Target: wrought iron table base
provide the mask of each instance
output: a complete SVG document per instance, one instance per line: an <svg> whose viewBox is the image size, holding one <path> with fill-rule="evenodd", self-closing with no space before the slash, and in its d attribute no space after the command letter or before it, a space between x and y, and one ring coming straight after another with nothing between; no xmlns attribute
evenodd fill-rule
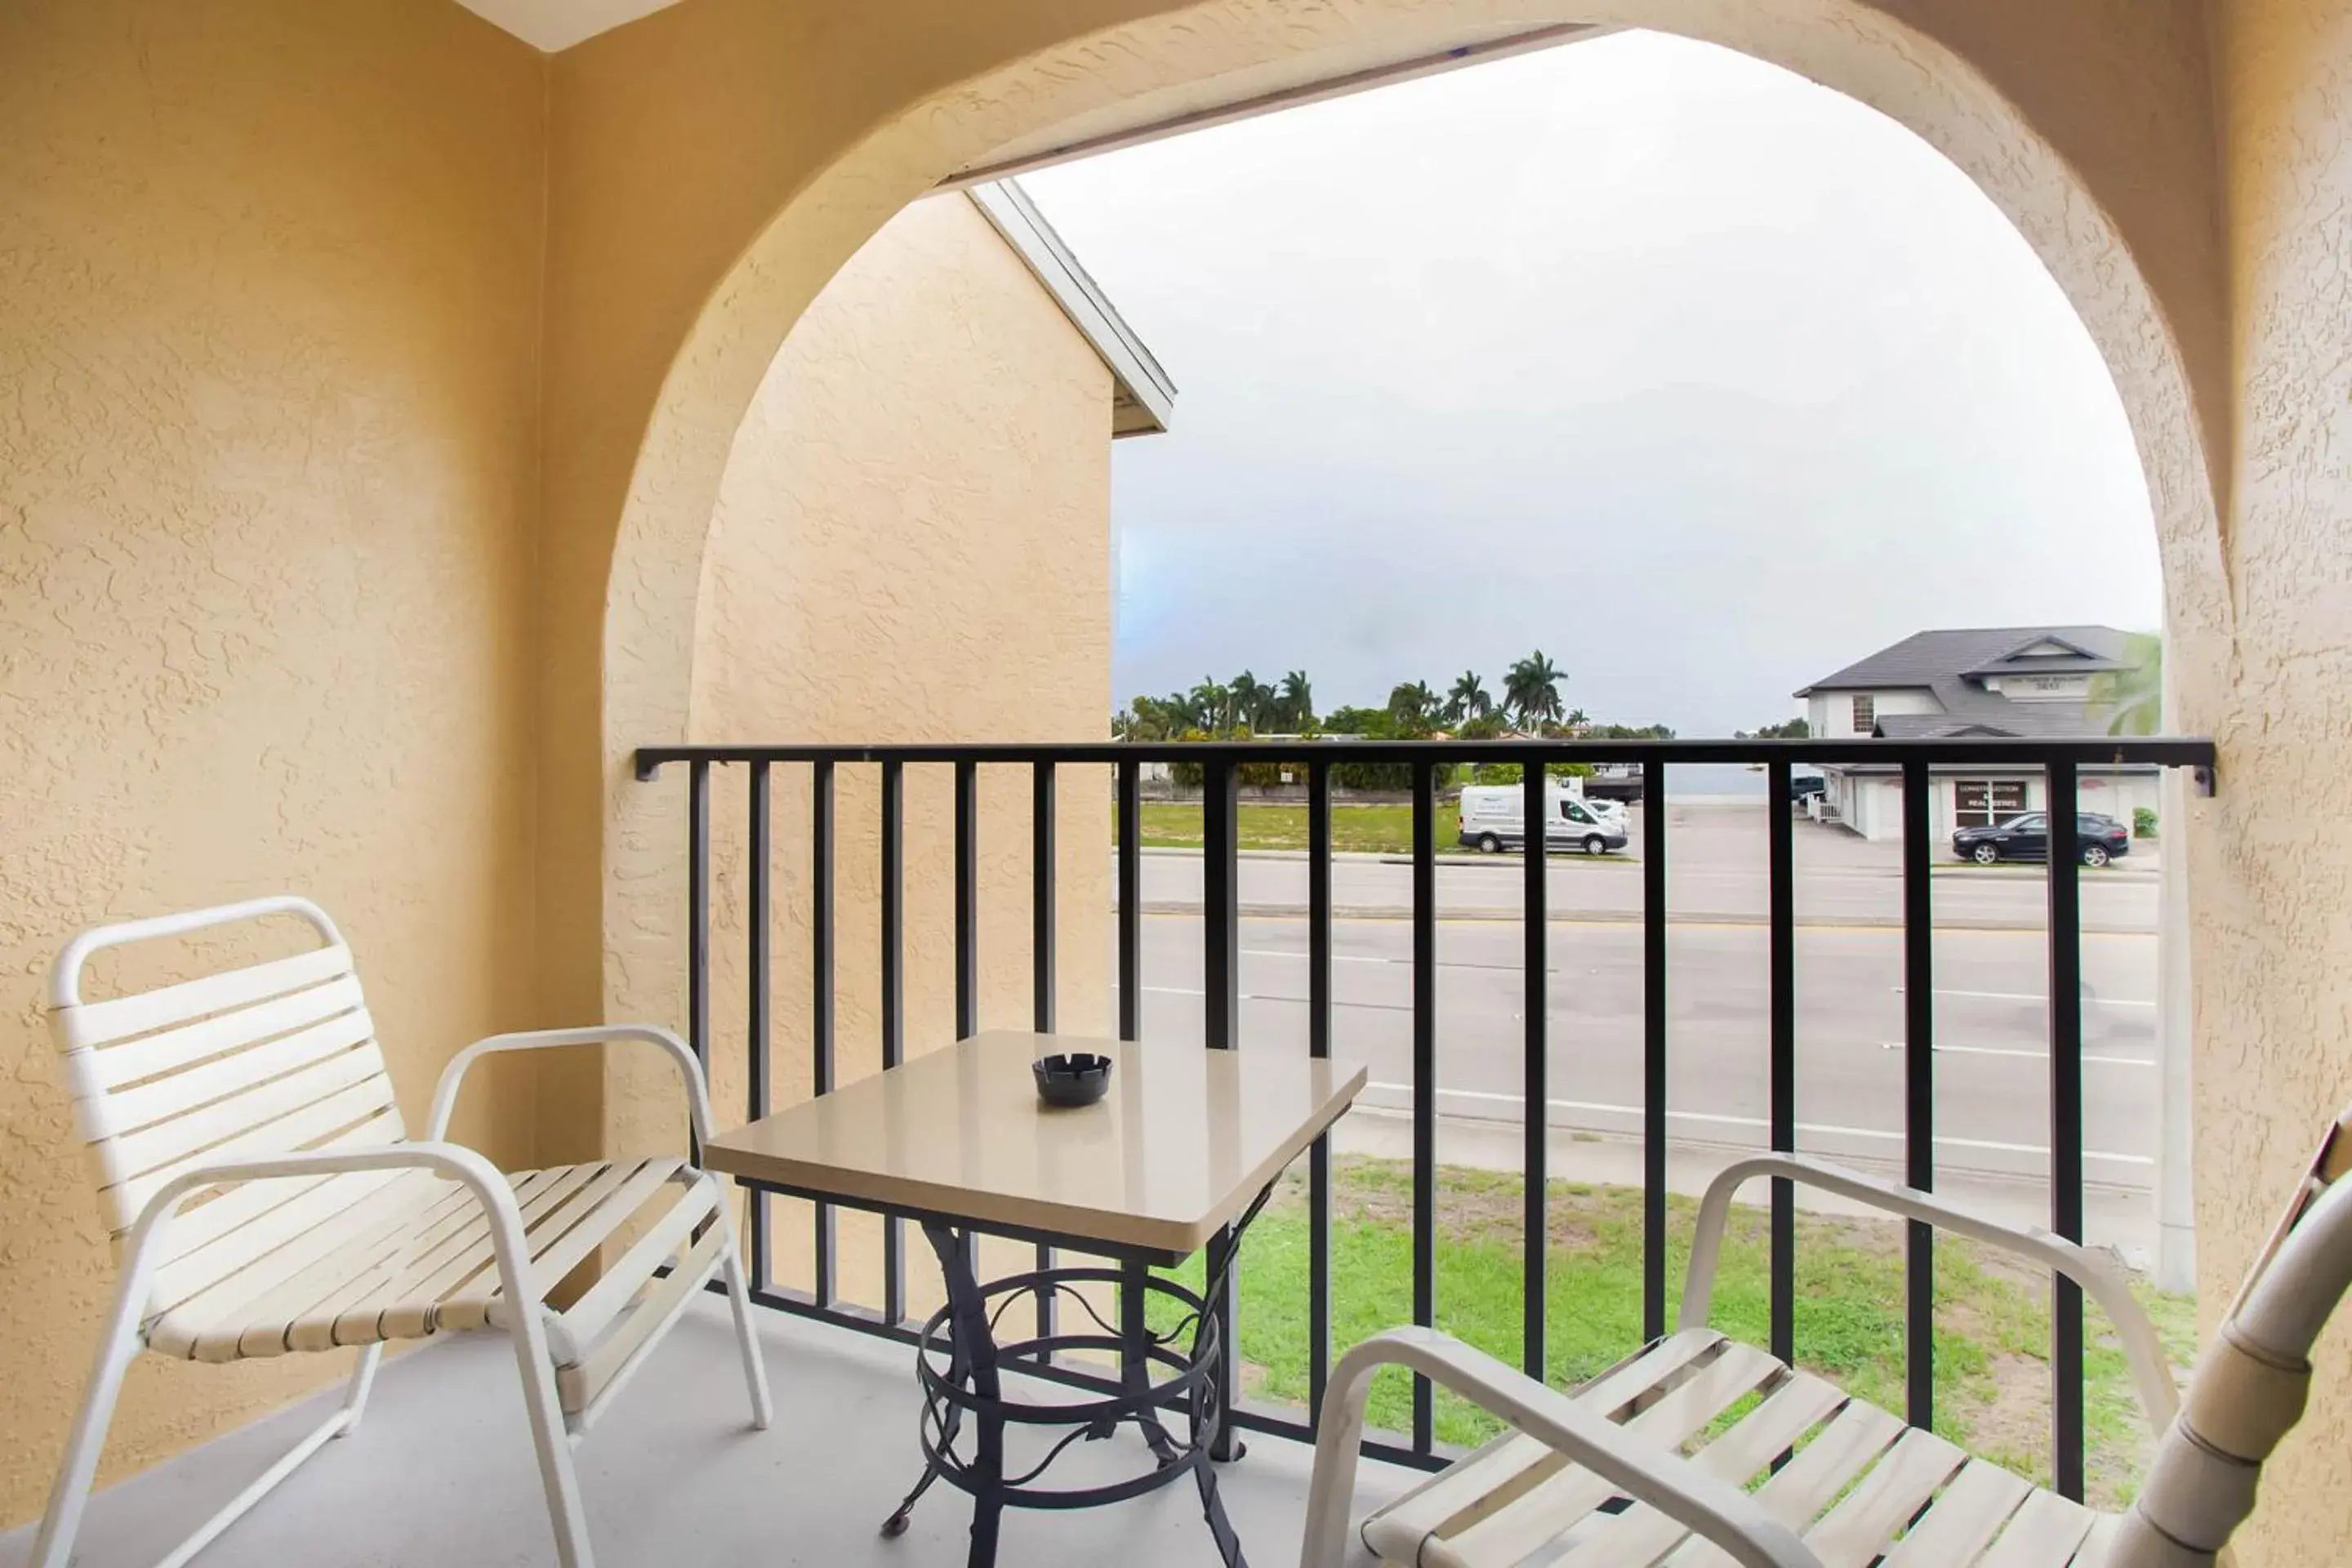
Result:
<svg viewBox="0 0 2352 1568"><path fill-rule="evenodd" d="M922 1477L881 1529L887 1538L904 1533L916 1503L940 1479L973 1498L968 1568L992 1568L1003 1508L1077 1509L1108 1505L1150 1492L1192 1472L1211 1533L1226 1568L1247 1568L1241 1546L1219 1497L1213 1458L1240 1456L1228 1432L1223 1393L1223 1321L1193 1293L1132 1260L1112 1267L1041 1269L981 1284L974 1275L972 1237L942 1223L926 1222L922 1228L941 1266L949 1301L923 1327L917 1357L925 1400L919 1431L926 1462ZM1003 1396L1001 1372L1007 1363L1080 1351L1116 1353L1119 1366L1118 1394L1063 1403L1031 1404ZM1107 1485L1084 1489L1041 1488L1033 1484L1072 1444L1109 1437L1131 1422L1157 1460L1155 1469ZM1102 1332L1055 1333L1000 1345L993 1331L1005 1309L1024 1295L1045 1300L1063 1295L1072 1298ZM1038 1463L1016 1477L1005 1476L1004 1433L1007 1425L1072 1426ZM1188 1315L1173 1331L1157 1336L1148 1328L1146 1303L1153 1294L1176 1300ZM1116 1287L1120 1321L1114 1332L1080 1286ZM1181 1408L1187 1418L1186 1440L1180 1443L1160 1419L1160 1412ZM970 1454L957 1448L968 1415L975 1431ZM1190 1347L1176 1345L1189 1327Z"/></svg>

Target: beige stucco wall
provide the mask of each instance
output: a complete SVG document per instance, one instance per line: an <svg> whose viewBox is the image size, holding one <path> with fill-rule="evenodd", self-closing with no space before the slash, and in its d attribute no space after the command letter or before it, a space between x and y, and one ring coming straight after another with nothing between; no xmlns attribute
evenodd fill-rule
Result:
<svg viewBox="0 0 2352 1568"><path fill-rule="evenodd" d="M541 67L530 51L444 0L254 0L199 5L28 0L0 16L0 1526L37 1511L86 1371L113 1270L39 1012L39 975L57 943L85 923L292 888L325 901L354 942L407 1114L420 1119L442 1061L464 1041L524 1017L531 959L527 574L535 515ZM133 1366L102 1479L246 1419L341 1370L326 1356L200 1369L148 1357ZM463 1114L461 1132L511 1153L497 1078Z"/></svg>
<svg viewBox="0 0 2352 1568"><path fill-rule="evenodd" d="M969 200L950 195L909 206L863 247L804 314L765 376L734 440L705 558L696 636L692 735L709 742L1103 739L1110 709L1109 372ZM835 1072L842 1082L878 1070L878 767L844 764L835 777ZM954 1038L950 768L916 766L905 777L905 1042L911 1054ZM779 763L772 772L772 1106L805 1099L812 1082L811 769ZM1076 1031L1107 1030L1109 915L1105 769L1057 771L1057 1026ZM989 768L980 773L981 1025L1030 1026L1032 780L1026 769ZM713 1091L722 1125L744 1119L748 768L713 773ZM874 1227L843 1216L842 1288L850 1300L878 1305L880 1255ZM777 1203L777 1276L805 1289L808 1226Z"/></svg>
<svg viewBox="0 0 2352 1568"><path fill-rule="evenodd" d="M2226 708L2215 720L2226 765L2205 855L2194 864L2198 1261L2209 1323L2254 1250L2326 1114L2352 1101L2352 850L2339 826L2352 811L2352 0L2231 0L2217 5L2238 427L2228 568L2239 612ZM2341 1321L2324 1340L2311 1412L2263 1483L2264 1530L2240 1560L2248 1568L2352 1561L2352 1514L2341 1481L2352 1429L2352 1334Z"/></svg>

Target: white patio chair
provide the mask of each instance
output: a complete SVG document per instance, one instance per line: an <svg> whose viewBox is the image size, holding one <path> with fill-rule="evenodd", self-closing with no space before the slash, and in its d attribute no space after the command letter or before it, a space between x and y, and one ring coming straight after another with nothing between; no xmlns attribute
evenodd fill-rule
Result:
<svg viewBox="0 0 2352 1568"><path fill-rule="evenodd" d="M2261 1465L2303 1411L2312 1343L2352 1278L2352 1111L2334 1127L2180 1401L2152 1329L2116 1270L2101 1257L2040 1229L1992 1223L1921 1193L1790 1155L1742 1159L1717 1176L1703 1198L1676 1331L1570 1394L1555 1391L1439 1332L1412 1328L1377 1335L1341 1357L1328 1385L1310 1490L1303 1568L1341 1568L1370 1379L1390 1363L1425 1374L1515 1427L1367 1518L1360 1539L1384 1563L1417 1568L1622 1568L1729 1563L1759 1568L2193 1568L2224 1561L2231 1532L2251 1513ZM2143 1488L2127 1513L2105 1515L2057 1496L1706 1326L1724 1227L1734 1191L1745 1181L1777 1174L2007 1249L2079 1282L2113 1323L2152 1426L2164 1432Z"/></svg>
<svg viewBox="0 0 2352 1568"><path fill-rule="evenodd" d="M93 1154L102 1208L121 1258L118 1289L33 1552L32 1568L64 1568L126 1368L137 1351L210 1363L363 1346L341 1406L163 1561L184 1564L327 1442L357 1428L384 1342L488 1327L511 1336L561 1563L585 1568L592 1559L571 1448L700 1289L724 1271L756 1428L768 1426L772 1409L721 1179L677 1158L620 1161L504 1174L478 1152L443 1139L467 1071L490 1053L597 1042L641 1042L668 1052L678 1068L696 1135L710 1136L706 1083L694 1055L670 1032L633 1025L493 1036L462 1050L441 1074L424 1141L407 1139L349 951L327 914L305 900L281 896L101 928L74 938L52 966L47 1000L80 1134ZM102 949L196 933L272 916L307 920L321 945L298 954L138 993L85 1001L83 966ZM628 1244L576 1300L559 1310L546 1295L609 1239Z"/></svg>

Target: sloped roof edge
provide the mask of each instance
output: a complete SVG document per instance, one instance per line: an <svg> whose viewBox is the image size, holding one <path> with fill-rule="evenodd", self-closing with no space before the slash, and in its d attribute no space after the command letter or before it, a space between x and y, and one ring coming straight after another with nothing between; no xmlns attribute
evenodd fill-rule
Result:
<svg viewBox="0 0 2352 1568"><path fill-rule="evenodd" d="M2100 665L2121 669L2127 634L2103 626L2078 626L1943 628L1915 633L1792 693L1801 699L1820 691L1848 689L1941 689L1951 680L1987 672L1984 668L2041 641L2052 641L2082 650L2087 663L2070 664L2069 673L2095 671Z"/></svg>
<svg viewBox="0 0 2352 1568"><path fill-rule="evenodd" d="M1171 419L1176 389L1172 380L1027 195L1013 179L966 186L964 193L1041 283L1112 373L1115 380L1113 437L1165 432Z"/></svg>

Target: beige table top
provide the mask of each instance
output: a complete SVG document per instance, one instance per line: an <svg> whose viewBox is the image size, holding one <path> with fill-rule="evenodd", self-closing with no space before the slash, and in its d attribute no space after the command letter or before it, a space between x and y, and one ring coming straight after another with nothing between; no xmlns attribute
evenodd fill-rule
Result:
<svg viewBox="0 0 2352 1568"><path fill-rule="evenodd" d="M1209 1050L1194 1045L1129 1043L1003 1031L977 1035L718 1137L703 1152L710 1169L814 1194L968 1221L982 1229L1012 1228L1181 1257L1195 1251L1344 1112L1367 1081L1363 1067L1269 1050ZM1031 1062L1055 1051L1096 1051L1116 1058L1109 1093L1094 1106L1056 1110L1037 1100Z"/></svg>

